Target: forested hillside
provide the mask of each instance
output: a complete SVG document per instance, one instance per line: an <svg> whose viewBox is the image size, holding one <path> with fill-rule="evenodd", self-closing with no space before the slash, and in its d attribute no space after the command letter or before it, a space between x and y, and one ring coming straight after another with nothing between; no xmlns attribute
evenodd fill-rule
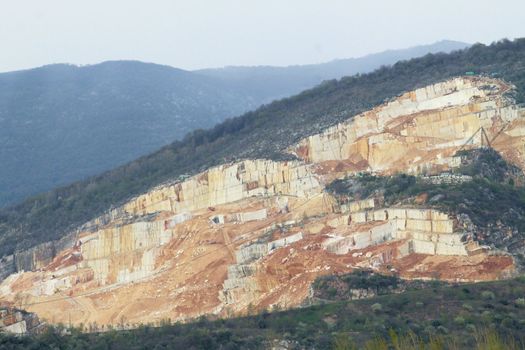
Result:
<svg viewBox="0 0 525 350"><path fill-rule="evenodd" d="M467 48L470 45L462 42L443 40L432 44L396 50L390 50L357 58L339 59L319 64L295 65L283 67L263 66L246 67L240 66L233 66L222 68L197 70L197 73L207 76L221 79L230 85L237 86L248 92L253 96L270 96L271 100L293 95L316 85L325 80L336 79L361 73L368 73L382 66L391 64L400 61L423 56L429 53L436 53L441 52L446 53Z"/></svg>
<svg viewBox="0 0 525 350"><path fill-rule="evenodd" d="M0 206L20 200L27 196L93 175L125 163L182 137L191 130L214 125L233 115L239 114L260 104L239 90L228 87L226 83L171 67L138 62L114 61L91 66L80 67L60 64L24 71L0 74L0 164Z"/></svg>

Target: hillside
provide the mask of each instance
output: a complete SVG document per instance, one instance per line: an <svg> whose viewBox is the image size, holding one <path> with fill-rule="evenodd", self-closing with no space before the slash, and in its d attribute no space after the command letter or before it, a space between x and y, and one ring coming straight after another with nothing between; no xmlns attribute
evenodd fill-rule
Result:
<svg viewBox="0 0 525 350"><path fill-rule="evenodd" d="M429 53L446 53L467 48L470 45L462 42L443 40L429 45L422 45L405 49L385 51L356 58L334 60L327 63L281 67L263 66L250 67L236 66L198 70L197 73L207 76L217 78L239 87L255 96L270 96L272 100L293 95L310 88L326 80L339 79L344 76L348 76L370 72L382 66L390 65L396 62L423 56Z"/></svg>
<svg viewBox="0 0 525 350"><path fill-rule="evenodd" d="M21 348L42 349L136 349L161 348L216 349L266 349L272 345L282 349L356 349L385 350L396 345L403 350L420 348L421 343L432 349L464 349L468 348L517 350L522 348L525 311L525 284L523 278L514 280L449 286L433 284L422 290L409 289L402 294L389 293L363 300L347 301L314 306L295 310L266 312L233 319L208 320L204 318L189 324L172 324L168 319L156 325L144 325L134 330L122 331L108 330L102 333L81 333L82 329L73 329L71 336L60 334L60 329L50 329L39 336L17 337L0 334L0 346L9 349ZM354 276L341 276L342 280ZM369 287L362 283L360 289Z"/></svg>
<svg viewBox="0 0 525 350"><path fill-rule="evenodd" d="M250 148L250 136L262 142L276 141L274 125L290 123L297 114L280 115L263 126L273 133L262 136L266 129L249 128L240 134L248 139L228 137L213 145L214 151L194 139L187 147L197 146L189 156L202 153L210 157L242 147L245 159L214 159L215 165L202 163L202 169L168 179L69 229L63 228L60 238L9 254L8 243L35 244L13 230L4 238L4 257L0 263L0 302L32 312L53 323L113 325L120 323L132 325L163 320L186 321L206 315L230 317L254 310L297 307L309 302L314 281L321 276L343 274L364 268L378 273L395 274L404 280L435 279L456 283L507 279L522 271L523 184L525 124L525 107L516 103L522 89L494 75L461 74L389 98L360 113L341 115L341 121L329 127L315 129L296 140L282 139L274 150ZM297 106L335 106L356 99L320 94L321 88L303 95ZM520 43L503 42L488 49L507 47ZM261 111L248 115L261 124ZM59 203L70 204L65 192ZM198 132L193 137L206 136L207 132ZM484 57L478 50L474 57ZM490 205L500 206L492 211Z"/></svg>
<svg viewBox="0 0 525 350"><path fill-rule="evenodd" d="M303 137L312 134L374 106L403 92L470 71L498 76L516 85L515 98L518 103L525 102L525 40L520 39L512 42L505 41L488 46L476 45L466 51L449 54L428 55L422 58L396 64L390 68L383 68L372 73L329 82L291 98L276 102L220 124L206 131L197 131L155 153L103 174L29 199L20 204L0 211L0 254L5 255L34 245L61 237L76 227L158 184L185 174L194 174L212 166L236 159L266 157L277 159L291 158L282 151Z"/></svg>
<svg viewBox="0 0 525 350"><path fill-rule="evenodd" d="M256 67L241 68L249 77L238 79L238 74L225 69L221 74L185 71L167 66L129 61L116 61L81 67L59 64L23 71L0 74L0 193L0 207L18 202L26 197L103 172L154 151L182 137L192 130L209 128L229 117L235 116L278 98L289 96L316 85L324 80L372 70L384 64L392 64L399 60L423 55L429 52L448 51L461 48L467 44L452 42L441 42L431 45L383 53L361 59L341 61L304 67L275 68L278 74L262 72Z"/></svg>
<svg viewBox="0 0 525 350"><path fill-rule="evenodd" d="M81 67L59 64L23 71L0 74L0 162L2 166L0 181L0 205L16 202L28 196L108 170L151 152L183 136L194 129L213 126L226 118L256 107L261 102L217 80L170 67L129 61L116 61Z"/></svg>

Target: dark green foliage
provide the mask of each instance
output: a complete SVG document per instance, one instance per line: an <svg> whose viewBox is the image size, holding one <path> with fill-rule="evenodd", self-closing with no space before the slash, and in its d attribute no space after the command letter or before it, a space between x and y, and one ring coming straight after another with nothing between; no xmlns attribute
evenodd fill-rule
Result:
<svg viewBox="0 0 525 350"><path fill-rule="evenodd" d="M51 328L41 335L17 338L0 335L0 349L154 349L268 349L268 341L287 339L293 348L333 349L338 344L357 344L362 349L364 344L379 337L391 342L401 342L402 334L411 333L425 343L431 342L438 337L443 343L455 342L457 348L471 348L480 342L484 332L491 332L505 337L507 341L523 339L525 328L525 308L518 302L525 292L525 279L519 278L512 280L462 285L437 285L432 288L407 291L401 294L389 294L363 300L338 302L281 312L263 312L254 316L212 321L202 318L196 322L188 324L165 325L158 327L143 326L133 330L86 334L73 330L70 335L63 335ZM356 283L361 286L360 275L356 273ZM342 342L344 336L349 336L351 342Z"/></svg>
<svg viewBox="0 0 525 350"><path fill-rule="evenodd" d="M272 103L257 110L227 121L207 131L197 131L155 153L103 174L29 199L20 204L0 211L0 256L47 241L59 238L75 227L153 186L183 174L192 174L217 164L236 159L268 157L278 159L290 158L282 152L286 147L304 137L318 132L324 128L346 119L401 93L471 71L498 76L517 85L516 99L520 102L525 102L525 38L513 41L502 41L489 46L478 44L465 51L443 54L428 55L421 58L396 63L391 67L384 67L372 73L330 81L296 96Z"/></svg>
<svg viewBox="0 0 525 350"><path fill-rule="evenodd" d="M510 164L503 159L500 154L491 148L482 149L466 151L466 150L458 152L457 155L463 157L463 162L462 166L454 171L456 173L482 178L486 178L496 182L505 183L510 183L514 184L516 182L523 184L523 171L514 165Z"/></svg>
<svg viewBox="0 0 525 350"><path fill-rule="evenodd" d="M394 202L396 197L400 194L403 194L414 187L417 179L413 176L402 174L388 177L380 176L376 176L367 173L357 176L344 179L337 179L327 186L327 190L348 200L357 200L383 195L387 201Z"/></svg>
<svg viewBox="0 0 525 350"><path fill-rule="evenodd" d="M323 276L316 279L312 287L313 291L313 299L323 301L335 301L348 300L387 294L400 293L410 290L414 290L438 286L447 284L444 282L434 281L428 282L416 280L413 281L403 280L394 275L384 275L376 273L370 270L356 270L351 273L342 275L333 275Z"/></svg>
<svg viewBox="0 0 525 350"><path fill-rule="evenodd" d="M349 274L343 275L331 275L318 278L313 285L314 297L324 300L348 300L353 298L352 291L355 290L369 291L375 295L386 294L394 292L404 282L395 276L389 276L378 274L368 270L358 270Z"/></svg>

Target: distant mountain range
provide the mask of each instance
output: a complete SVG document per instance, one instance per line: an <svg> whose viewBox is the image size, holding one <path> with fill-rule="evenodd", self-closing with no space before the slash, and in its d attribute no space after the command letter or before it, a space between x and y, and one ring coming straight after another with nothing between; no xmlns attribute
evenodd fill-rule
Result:
<svg viewBox="0 0 525 350"><path fill-rule="evenodd" d="M338 79L342 77L356 74L370 72L384 65L390 65L399 61L423 56L429 53L445 52L446 53L467 48L469 44L456 41L444 40L428 45L424 45L398 50L389 50L357 58L339 59L320 64L298 65L284 67L264 66L247 67L239 66L233 66L215 69L203 69L195 72L211 77L219 78L242 89L255 97L272 100L292 95L316 85L325 80Z"/></svg>
<svg viewBox="0 0 525 350"><path fill-rule="evenodd" d="M27 197L110 169L153 151L182 137L190 131L200 128L208 128L224 120L271 101L294 94L318 84L324 80L371 71L381 66L434 52L447 52L468 47L464 42L441 41L434 44L384 52L359 58L338 60L322 64L284 67L233 67L200 70L192 72L161 65L131 61L115 61L81 67L64 64L51 65L33 69L0 74L0 206L13 204Z"/></svg>

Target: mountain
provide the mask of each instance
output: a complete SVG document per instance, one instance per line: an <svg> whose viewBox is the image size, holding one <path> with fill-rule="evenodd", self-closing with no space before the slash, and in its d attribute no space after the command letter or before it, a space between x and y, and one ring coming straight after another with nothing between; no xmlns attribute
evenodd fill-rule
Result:
<svg viewBox="0 0 525 350"><path fill-rule="evenodd" d="M266 66L247 67L239 66L231 66L223 68L198 70L196 72L209 77L219 78L250 93L253 97L260 96L264 102L296 94L314 86L325 80L338 79L344 76L370 72L384 65L390 65L396 62L426 55L426 54L442 52L446 53L467 48L469 44L457 41L443 40L432 44L417 46L405 49L391 50L355 58L334 60L326 63L280 67Z"/></svg>
<svg viewBox="0 0 525 350"><path fill-rule="evenodd" d="M278 101L208 129L197 131L155 153L88 180L43 194L0 212L0 301L8 307L25 309L55 323L92 324L125 328L148 322L185 321L207 315L223 318L259 311L305 306L315 297L314 283L324 276L347 274L364 269L409 280L437 280L455 283L504 279L520 274L525 266L525 157L523 151L525 129L525 39L516 39L447 54L428 55L365 74L327 82L293 97ZM348 279L334 280L316 297L354 295L340 284ZM368 297L371 292L357 290L356 297ZM381 279L376 282L376 293L380 293Z"/></svg>
<svg viewBox="0 0 525 350"><path fill-rule="evenodd" d="M12 204L28 196L93 175L125 163L181 138L191 130L210 127L229 117L235 116L277 98L285 97L318 84L325 79L366 71L404 59L432 52L447 51L463 47L467 44L452 42L441 42L432 45L382 53L359 59L338 61L326 64L284 68L237 68L243 72L241 76L232 69L191 72L165 66L129 61L104 62L96 65L80 67L62 64L47 66L30 70L0 74L0 205Z"/></svg>
<svg viewBox="0 0 525 350"><path fill-rule="evenodd" d="M241 113L258 105L258 101L251 101L249 97L213 79L170 67L144 63L119 61L81 67L60 64L24 71L0 74L0 161L2 165L0 180L0 204L11 203L30 195L104 171L153 151L197 128L210 127L232 115Z"/></svg>

